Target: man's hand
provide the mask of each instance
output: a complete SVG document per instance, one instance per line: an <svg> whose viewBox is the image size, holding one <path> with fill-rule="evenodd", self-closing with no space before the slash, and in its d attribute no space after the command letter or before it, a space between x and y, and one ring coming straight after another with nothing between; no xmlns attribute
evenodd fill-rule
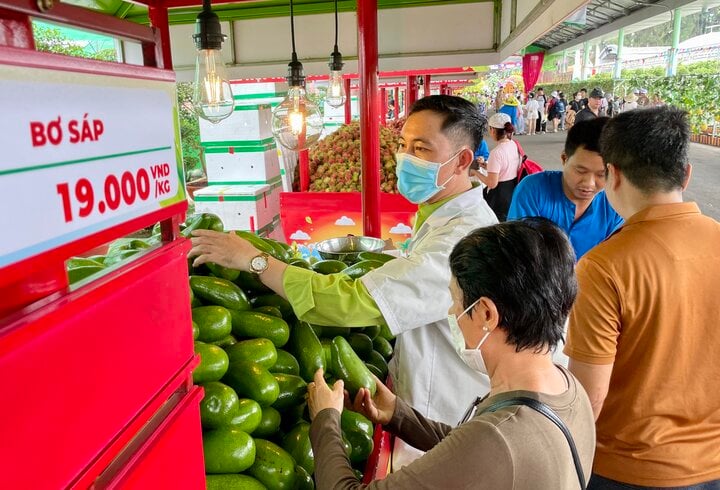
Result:
<svg viewBox="0 0 720 490"><path fill-rule="evenodd" d="M396 397L380 380L375 377L377 388L375 397L371 396L370 391L365 388L360 388L355 398L352 408L353 410L362 414L372 421L375 424L387 425L391 420L396 408Z"/></svg>
<svg viewBox="0 0 720 490"><path fill-rule="evenodd" d="M232 232L226 233L207 230L194 230L192 241L193 247L189 254L189 258L196 257L192 265L196 267L209 261L228 268L244 271L249 271L250 261L253 257L257 256L260 252L246 240L241 238Z"/></svg>
<svg viewBox="0 0 720 490"><path fill-rule="evenodd" d="M344 382L338 379L331 390L323 378L323 368L316 370L313 382L309 383L307 387L308 393L308 404L311 420L314 420L318 413L327 408L331 408L336 410L341 414L344 404Z"/></svg>

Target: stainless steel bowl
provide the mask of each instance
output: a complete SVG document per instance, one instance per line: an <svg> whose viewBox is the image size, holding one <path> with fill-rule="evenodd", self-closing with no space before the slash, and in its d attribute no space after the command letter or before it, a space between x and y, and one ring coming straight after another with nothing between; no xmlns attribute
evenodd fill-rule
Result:
<svg viewBox="0 0 720 490"><path fill-rule="evenodd" d="M377 238L362 236L346 236L348 237L333 238L317 243L316 248L320 256L324 259L331 259L340 260L344 262L353 262L357 260L359 253L364 252L382 252L385 247L385 242Z"/></svg>

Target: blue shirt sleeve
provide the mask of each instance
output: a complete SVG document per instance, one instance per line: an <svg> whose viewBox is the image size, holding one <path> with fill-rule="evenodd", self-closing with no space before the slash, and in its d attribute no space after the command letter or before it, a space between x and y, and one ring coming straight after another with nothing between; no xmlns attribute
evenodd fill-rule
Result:
<svg viewBox="0 0 720 490"><path fill-rule="evenodd" d="M490 151L486 141L483 139L480 144L474 155L476 158L481 156L486 161L488 160Z"/></svg>
<svg viewBox="0 0 720 490"><path fill-rule="evenodd" d="M532 176L528 176L521 181L514 191L510 207L508 212L507 219L512 220L519 219L524 217L541 216L539 203L537 200L538 193L534 190L532 183Z"/></svg>

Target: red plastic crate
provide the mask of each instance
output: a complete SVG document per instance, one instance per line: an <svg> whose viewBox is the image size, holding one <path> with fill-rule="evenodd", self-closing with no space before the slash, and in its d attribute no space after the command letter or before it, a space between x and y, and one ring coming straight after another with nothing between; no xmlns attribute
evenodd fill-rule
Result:
<svg viewBox="0 0 720 490"><path fill-rule="evenodd" d="M158 413L159 423L156 429L143 439L138 450L125 461L120 461L121 469L107 485L100 483L93 488L122 489L134 490L153 489L195 490L205 488L205 481L199 403L203 396L203 389L195 385L189 393L177 393L178 401L170 399L168 410L162 410Z"/></svg>
<svg viewBox="0 0 720 490"><path fill-rule="evenodd" d="M3 488L57 489L71 486L112 447L122 448L134 434L128 427L140 428L180 385L172 386L172 380L188 378L193 349L186 254L190 246L189 240L180 240L147 252L127 265L54 300L49 299L0 325L0 371L3 375L0 428L4 443L0 445L0 472Z"/></svg>

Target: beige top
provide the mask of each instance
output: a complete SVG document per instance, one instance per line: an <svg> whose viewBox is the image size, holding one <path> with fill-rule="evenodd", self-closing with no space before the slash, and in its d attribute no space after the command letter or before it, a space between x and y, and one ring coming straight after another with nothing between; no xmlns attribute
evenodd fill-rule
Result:
<svg viewBox="0 0 720 490"><path fill-rule="evenodd" d="M511 489L577 489L579 485L569 446L562 432L550 420L526 406L512 406L493 412L481 413L483 409L499 401L520 396L534 398L550 406L563 421L571 432L581 460L586 479L590 476L595 445L594 421L590 403L583 389L569 372L561 368L568 379L569 389L559 396L525 391L505 392L485 399L478 405L476 415L464 424L454 429L450 426L428 420L399 399L392 420L386 429L421 450L428 451L423 457L380 480L372 482L367 488L380 489L472 489L484 488L496 490ZM315 479L317 490L365 488L353 474L342 445L339 413L331 408L319 413L312 424L310 436L315 457Z"/></svg>

